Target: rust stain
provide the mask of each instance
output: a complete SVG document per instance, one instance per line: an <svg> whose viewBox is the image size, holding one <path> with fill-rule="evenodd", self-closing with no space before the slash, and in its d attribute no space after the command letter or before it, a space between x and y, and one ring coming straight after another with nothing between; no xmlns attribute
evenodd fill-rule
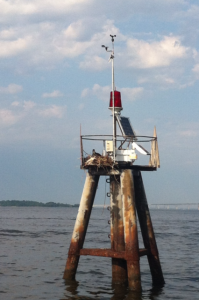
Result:
<svg viewBox="0 0 199 300"><path fill-rule="evenodd" d="M111 211L111 252L109 252L110 257L112 257L112 284L126 284L128 280L127 277L127 267L125 259L126 252L125 254L124 232L123 215L122 199L120 181L120 176L111 176L110 179Z"/></svg>
<svg viewBox="0 0 199 300"><path fill-rule="evenodd" d="M141 291L141 283L140 270L139 259L140 255L138 241L136 216L135 201L134 184L131 170L124 170L122 174L121 183L123 202L124 227L125 235L125 243L126 255L128 274L128 278L129 288L136 291Z"/></svg>
<svg viewBox="0 0 199 300"><path fill-rule="evenodd" d="M135 257L132 258L132 253L130 253L126 251L115 251L111 249L99 249L95 248L95 249L84 248L79 250L79 255L88 256L96 256L107 257L123 259L127 260L138 261L140 257L148 254L148 251L145 249L140 249L138 253L139 253L139 255L138 259L135 259Z"/></svg>

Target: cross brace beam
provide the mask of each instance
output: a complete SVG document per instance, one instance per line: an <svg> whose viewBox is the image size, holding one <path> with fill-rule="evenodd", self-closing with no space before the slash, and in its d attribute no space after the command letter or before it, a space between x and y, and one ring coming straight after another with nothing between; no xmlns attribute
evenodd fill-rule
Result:
<svg viewBox="0 0 199 300"><path fill-rule="evenodd" d="M131 254L125 251L114 251L110 249L91 249L85 248L80 250L80 255L85 255L96 256L107 257L123 259L128 260L129 256L131 257ZM140 257L148 254L148 250L146 249L139 249L139 255Z"/></svg>

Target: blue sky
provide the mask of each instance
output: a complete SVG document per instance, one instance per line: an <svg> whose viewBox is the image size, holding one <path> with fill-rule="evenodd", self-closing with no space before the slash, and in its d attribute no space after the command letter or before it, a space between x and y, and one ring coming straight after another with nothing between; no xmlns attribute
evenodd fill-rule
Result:
<svg viewBox="0 0 199 300"><path fill-rule="evenodd" d="M157 172L143 174L146 191L149 203L178 203L198 201L198 177L199 123L198 119L199 109L198 99L199 61L199 1L167 0L130 1L60 0L32 0L0 1L0 160L0 200L9 199L64 202L65 203L79 203L85 177L85 172L80 170L79 129L81 124L83 134L108 134L112 132L111 126L112 122L108 108L111 85L111 65L108 61L108 55L101 47L102 43L111 47L110 34L116 34L115 45L115 79L117 89L121 91L123 106L123 116L129 116L137 135L151 135L156 124L159 144L161 167ZM95 203L104 203L105 188L104 177L101 182Z"/></svg>

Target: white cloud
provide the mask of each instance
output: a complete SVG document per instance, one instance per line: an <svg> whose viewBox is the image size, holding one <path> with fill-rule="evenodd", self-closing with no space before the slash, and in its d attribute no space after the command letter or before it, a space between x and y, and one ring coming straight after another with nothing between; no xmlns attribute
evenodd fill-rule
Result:
<svg viewBox="0 0 199 300"><path fill-rule="evenodd" d="M188 130L183 130L179 132L180 135L184 137L189 137L187 138L191 137L195 137L198 136L198 130L194 129L196 130L192 129L186 129Z"/></svg>
<svg viewBox="0 0 199 300"><path fill-rule="evenodd" d="M104 101L109 101L110 94L111 88L110 86L105 86L103 87L98 84L95 84L92 89L87 89L89 88L84 89L81 94L81 97L90 97L94 96Z"/></svg>
<svg viewBox="0 0 199 300"><path fill-rule="evenodd" d="M110 32L116 33L119 41L124 36L120 33L118 28L114 25L113 21L105 19L103 23L99 18L95 19L90 17L87 19L82 19L76 22L71 23L68 27L55 37L54 42L54 47L61 55L65 57L74 58L83 54L85 57L80 65L83 68L91 68L96 70L99 66L100 71L102 68L101 63L103 66L104 60L96 54L103 54L105 50L102 50L101 46L109 37L108 41L110 44ZM108 61L108 55L107 58Z"/></svg>
<svg viewBox="0 0 199 300"><path fill-rule="evenodd" d="M5 58L18 55L19 54L25 51L32 46L32 41L30 37L28 36L26 37L21 38L17 38L14 40L0 40L0 58Z"/></svg>
<svg viewBox="0 0 199 300"><path fill-rule="evenodd" d="M36 105L36 103L32 101L24 101L23 103L23 107L25 111L28 111L33 109Z"/></svg>
<svg viewBox="0 0 199 300"><path fill-rule="evenodd" d="M49 93L43 93L42 97L45 98L54 98L61 97L64 95L58 90L54 90L53 92Z"/></svg>
<svg viewBox="0 0 199 300"><path fill-rule="evenodd" d="M20 106L20 102L19 101L15 101L11 103L11 106L15 106L16 107Z"/></svg>
<svg viewBox="0 0 199 300"><path fill-rule="evenodd" d="M71 134L71 128L69 123L68 118L64 118L66 111L66 106L45 105L41 104L37 104L31 101L15 101L5 108L0 107L0 128L1 144L11 145L9 144L17 145L21 145L25 144L34 147L38 144L41 148L41 144L48 145L52 147L69 147L67 142L67 138L63 140L63 135Z"/></svg>
<svg viewBox="0 0 199 300"><path fill-rule="evenodd" d="M87 89L89 88L84 89L81 94L81 97L85 98L86 97L90 97L94 96L104 101L109 101L110 96L111 86L105 86L103 87L98 84L95 84L92 89ZM129 101L133 101L137 99L143 92L144 91L143 87L138 87L134 88L120 88L116 90L119 90L121 93L121 98Z"/></svg>
<svg viewBox="0 0 199 300"><path fill-rule="evenodd" d="M105 59L101 57L97 56L92 57L88 56L86 56L84 61L80 62L80 68L85 69L97 71L100 71L105 69L108 68L108 60Z"/></svg>
<svg viewBox="0 0 199 300"><path fill-rule="evenodd" d="M173 123L171 122L166 125L164 130L166 134L161 134L160 136L162 137L162 141L164 141L164 147L168 148L171 147L171 143L167 141L172 140L172 147L178 147L182 148L183 147L186 149L198 149L199 141L197 137L199 136L199 122L194 122L190 121L190 122L177 123Z"/></svg>
<svg viewBox="0 0 199 300"><path fill-rule="evenodd" d="M89 88L85 88L82 92L81 94L81 98L82 96L83 98L88 96L90 92L90 89Z"/></svg>
<svg viewBox="0 0 199 300"><path fill-rule="evenodd" d="M10 126L23 121L27 121L32 118L38 122L41 122L42 119L47 118L61 119L64 115L66 111L66 106L48 105L39 105L32 101L13 101L10 106L6 108L0 108L0 124L6 126Z"/></svg>
<svg viewBox="0 0 199 300"><path fill-rule="evenodd" d="M133 101L140 97L144 90L144 88L142 87L138 87L134 88L123 88L119 89L121 92L121 97L127 100L132 101Z"/></svg>
<svg viewBox="0 0 199 300"><path fill-rule="evenodd" d="M68 1L60 0L55 1L57 2L50 0L42 1L36 0L32 0L31 2L24 0L12 1L0 0L0 5L1 9L0 16L2 16L4 20L5 18L6 20L6 16L28 16L38 14L58 14L56 13L63 14L69 13L72 11L79 11L80 7L87 4L91 2L90 0L66 0Z"/></svg>
<svg viewBox="0 0 199 300"><path fill-rule="evenodd" d="M135 1L126 0L125 3L121 0L113 1L114 0L108 2L104 0L98 1L96 2L92 0L57 0L56 2L52 0L46 0L42 1L36 0L29 1L25 0L12 1L0 0L0 4L1 10L0 15L3 19L7 21L6 16L18 16L23 17L28 16L28 17L36 15L49 16L62 15L66 16L67 15L78 12L80 13L84 12L86 16L92 13L95 16L99 15L101 17L103 14L112 13L119 19L123 19L124 17L128 17L129 15L142 13L147 14L161 14L161 18L169 14L174 14L177 9L183 8L188 6L187 1L181 0L169 0L165 1L155 0L148 0L147 2L143 0Z"/></svg>
<svg viewBox="0 0 199 300"><path fill-rule="evenodd" d="M110 43L110 39L109 35L112 31L117 34L117 41L124 40L125 38L119 31L119 29L114 25L113 21L104 19L103 23L101 19L89 17L67 24L51 21L27 23L25 27L19 23L8 29L5 26L0 33L0 58L8 58L15 57L14 66L11 66L21 70L24 67L28 68L32 66L42 68L42 66L49 68L53 67L57 62L61 61L65 58L72 58L81 57L80 66L82 68L97 70L101 70L108 67L107 63L109 55L107 55L101 47L102 43L106 42ZM99 57L103 54L105 58Z"/></svg>
<svg viewBox="0 0 199 300"><path fill-rule="evenodd" d="M199 64L197 64L193 67L192 71L196 73L199 73Z"/></svg>
<svg viewBox="0 0 199 300"><path fill-rule="evenodd" d="M7 94L15 94L19 93L23 90L22 86L15 84L10 84L6 87L0 87L0 93Z"/></svg>
<svg viewBox="0 0 199 300"><path fill-rule="evenodd" d="M20 119L20 115L14 113L12 110L8 109L0 109L0 123L1 125L10 126L15 124Z"/></svg>
<svg viewBox="0 0 199 300"><path fill-rule="evenodd" d="M28 70L39 69L50 69L54 68L61 62L69 68L72 63L84 70L99 71L110 68L108 63L109 55L101 48L101 44L105 44L111 47L110 32L117 35L115 46L117 63L117 68L137 68L144 71L158 68L159 76L153 73L145 75L146 79L145 83L150 82L157 82L157 79L161 77L162 85L173 86L183 77L184 69L180 76L174 78L172 69L166 74L161 74L164 67L174 68L173 64L178 64L175 68L183 67L186 59L191 57L191 51L184 42L183 32L179 38L178 34L169 35L167 28L164 38L157 33L151 32L146 26L148 21L144 22L142 28L134 30L129 23L125 19L131 18L133 14L141 14L143 16L159 14L162 10L162 17L167 12L167 22L170 14L174 17L176 12L180 12L182 8L185 13L192 6L181 0L170 0L166 1L150 0L145 5L143 0L132 2L128 0L124 3L120 0L116 2L110 1L108 4L103 0L96 3L92 0L57 0L56 3L51 0L40 1L38 0L28 1L24 0L12 1L0 0L0 21L2 25L0 32L0 62L7 68L12 67L12 71L22 74ZM49 93L44 93L43 97L51 97ZM128 24L131 26L127 30L123 28ZM177 23L182 19L179 13ZM141 83L140 73L134 80L136 81L138 76ZM118 20L123 20L122 26ZM113 3L111 14L109 12ZM118 21L116 27L114 20ZM160 20L156 18L157 24Z"/></svg>
<svg viewBox="0 0 199 300"><path fill-rule="evenodd" d="M64 108L59 106L53 105L46 108L42 109L41 109L38 111L39 115L49 118L50 117L62 118L65 110L65 106Z"/></svg>
<svg viewBox="0 0 199 300"><path fill-rule="evenodd" d="M158 41L149 42L141 40L133 39L129 39L127 42L127 46L128 58L129 66L139 68L149 68L169 66L174 60L182 58L186 56L188 48L182 46L179 37L171 36L165 36L161 41L157 42Z"/></svg>
<svg viewBox="0 0 199 300"><path fill-rule="evenodd" d="M78 21L71 23L66 29L62 31L62 33L66 39L71 41L72 40L83 40L83 38L85 35L86 23L82 20L78 20Z"/></svg>

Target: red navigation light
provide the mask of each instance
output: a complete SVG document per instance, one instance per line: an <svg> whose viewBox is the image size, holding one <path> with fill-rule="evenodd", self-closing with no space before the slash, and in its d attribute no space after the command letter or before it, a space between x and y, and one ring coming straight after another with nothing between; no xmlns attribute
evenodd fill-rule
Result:
<svg viewBox="0 0 199 300"><path fill-rule="evenodd" d="M118 91L114 91L114 103L115 111L119 111L118 112L122 110L123 109L122 106L121 97L121 93ZM111 91L110 94L110 98L109 109L112 109L113 108L112 93Z"/></svg>

